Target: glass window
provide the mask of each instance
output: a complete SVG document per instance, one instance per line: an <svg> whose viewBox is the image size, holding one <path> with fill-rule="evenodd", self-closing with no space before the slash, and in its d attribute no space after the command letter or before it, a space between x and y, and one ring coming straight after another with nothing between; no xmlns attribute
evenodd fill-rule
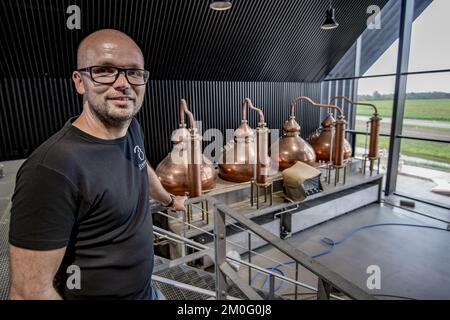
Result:
<svg viewBox="0 0 450 320"><path fill-rule="evenodd" d="M345 54L328 75L326 79L332 79L357 76L392 74L396 72L397 65L398 43L400 24L401 1L395 0L390 0L384 6L379 13L379 25L375 27L367 27L350 49ZM370 13L365 13L369 23L370 18L375 16L375 10ZM358 55L359 57L359 64L355 63Z"/></svg>
<svg viewBox="0 0 450 320"><path fill-rule="evenodd" d="M448 14L450 11L450 1L446 0L433 0L415 20L413 23L409 64L409 71L421 71L443 69L450 69L450 60L447 58L450 51L450 40L449 42L450 25L448 22ZM420 1L416 1L416 6L422 5ZM416 11L419 9L416 7Z"/></svg>
<svg viewBox="0 0 450 320"><path fill-rule="evenodd" d="M363 78L358 80L358 102L365 102L374 104L382 118L380 132L386 134L390 134L391 126L391 121L393 105L393 100L395 83L395 79L394 75L389 77L369 78ZM367 123L374 111L371 107L359 106L357 109L355 128L358 131L366 132L367 128Z"/></svg>
<svg viewBox="0 0 450 320"><path fill-rule="evenodd" d="M407 93L403 124L402 135L415 137L450 141L450 72L446 73L438 73L411 75L408 76L407 87Z"/></svg>
<svg viewBox="0 0 450 320"><path fill-rule="evenodd" d="M398 56L398 44L399 42L397 38L389 47L371 66L363 75L364 76L376 75L389 74L395 74L396 72Z"/></svg>
<svg viewBox="0 0 450 320"><path fill-rule="evenodd" d="M397 179L397 184L396 191L405 194L409 196L423 199L439 203L446 205L450 205L450 143L443 143L423 141L408 139L402 139Z"/></svg>
<svg viewBox="0 0 450 320"><path fill-rule="evenodd" d="M391 0L384 6L379 15L379 28L366 29L361 38L361 50L360 73L364 76L372 75L391 74L396 73L398 49L398 42L400 26L401 1L395 0Z"/></svg>

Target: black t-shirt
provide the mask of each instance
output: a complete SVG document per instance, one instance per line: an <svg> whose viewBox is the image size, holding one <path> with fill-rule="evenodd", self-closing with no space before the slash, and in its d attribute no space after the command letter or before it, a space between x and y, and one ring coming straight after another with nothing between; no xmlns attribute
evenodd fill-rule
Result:
<svg viewBox="0 0 450 320"><path fill-rule="evenodd" d="M19 170L12 202L9 240L12 245L35 250L48 250L67 247L63 261L56 277L58 290L65 299L86 299L90 298L105 299L147 299L151 289L150 283L153 266L153 239L152 218L149 212L149 198L148 179L142 130L136 119L133 119L125 136L114 140L105 140L94 137L72 126L73 118L57 133L35 150ZM76 267L79 269L81 289L74 288ZM66 284L68 276L71 284L69 289Z"/></svg>

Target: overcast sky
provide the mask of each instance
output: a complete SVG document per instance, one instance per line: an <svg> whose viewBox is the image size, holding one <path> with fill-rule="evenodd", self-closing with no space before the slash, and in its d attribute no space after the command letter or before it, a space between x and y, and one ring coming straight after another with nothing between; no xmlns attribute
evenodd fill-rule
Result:
<svg viewBox="0 0 450 320"><path fill-rule="evenodd" d="M444 69L450 69L450 26L449 22L450 4L450 0L434 0L430 5L413 23L412 38L409 66L409 71L414 71ZM450 72L446 73L422 75L413 75L408 77L407 92L428 92L435 91L450 92ZM398 42L397 40L364 75L369 75L388 73L395 73L397 56ZM382 93L393 93L394 89L394 77L390 78L383 78L363 79L359 80L359 94L371 94L376 90Z"/></svg>

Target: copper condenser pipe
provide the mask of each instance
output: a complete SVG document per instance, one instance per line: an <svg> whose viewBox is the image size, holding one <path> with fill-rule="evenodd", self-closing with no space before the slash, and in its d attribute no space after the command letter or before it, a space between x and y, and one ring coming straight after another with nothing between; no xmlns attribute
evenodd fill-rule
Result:
<svg viewBox="0 0 450 320"><path fill-rule="evenodd" d="M256 179L257 183L261 184L267 182L267 176L269 175L270 165L270 159L268 155L268 135L269 131L264 122L261 126L257 127L256 131L257 143L257 158Z"/></svg>
<svg viewBox="0 0 450 320"><path fill-rule="evenodd" d="M382 118L378 116L378 111L375 105L370 103L355 102L344 96L337 96L330 100L330 104L339 99L347 102L353 106L367 106L373 108L374 110L373 116L370 119L370 133L369 148L368 157L370 160L374 160L378 159L379 132L380 128L380 122Z"/></svg>
<svg viewBox="0 0 450 320"><path fill-rule="evenodd" d="M378 158L379 150L379 139L380 123L382 119L383 118L379 117L376 113L370 119L370 134L369 147L369 151L368 155L370 160L375 160Z"/></svg>
<svg viewBox="0 0 450 320"><path fill-rule="evenodd" d="M202 161L202 157L201 144L200 145L201 138L197 132L194 119L193 114L188 110L186 101L182 99L180 104L180 108L187 114L190 120L188 154L188 176L190 181L191 181L189 193L190 197L199 197L202 193L201 170Z"/></svg>
<svg viewBox="0 0 450 320"><path fill-rule="evenodd" d="M345 122L343 115L339 116L335 123L335 136L333 146L333 150L332 161L334 166L337 167L342 167L344 164L344 148L345 130L346 120Z"/></svg>
<svg viewBox="0 0 450 320"><path fill-rule="evenodd" d="M256 167L256 182L260 184L266 183L270 168L270 159L268 155L268 135L269 131L266 125L264 115L261 109L254 107L250 99L246 98L246 101L249 108L257 112L259 117L258 126L256 129Z"/></svg>

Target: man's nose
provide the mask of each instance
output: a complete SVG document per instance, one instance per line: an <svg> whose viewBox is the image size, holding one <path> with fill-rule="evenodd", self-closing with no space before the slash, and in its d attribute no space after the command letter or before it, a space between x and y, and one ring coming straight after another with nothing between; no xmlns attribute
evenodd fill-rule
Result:
<svg viewBox="0 0 450 320"><path fill-rule="evenodd" d="M113 87L117 89L123 89L130 88L130 85L127 79L126 78L125 73L122 71L120 71L117 80L114 82Z"/></svg>

